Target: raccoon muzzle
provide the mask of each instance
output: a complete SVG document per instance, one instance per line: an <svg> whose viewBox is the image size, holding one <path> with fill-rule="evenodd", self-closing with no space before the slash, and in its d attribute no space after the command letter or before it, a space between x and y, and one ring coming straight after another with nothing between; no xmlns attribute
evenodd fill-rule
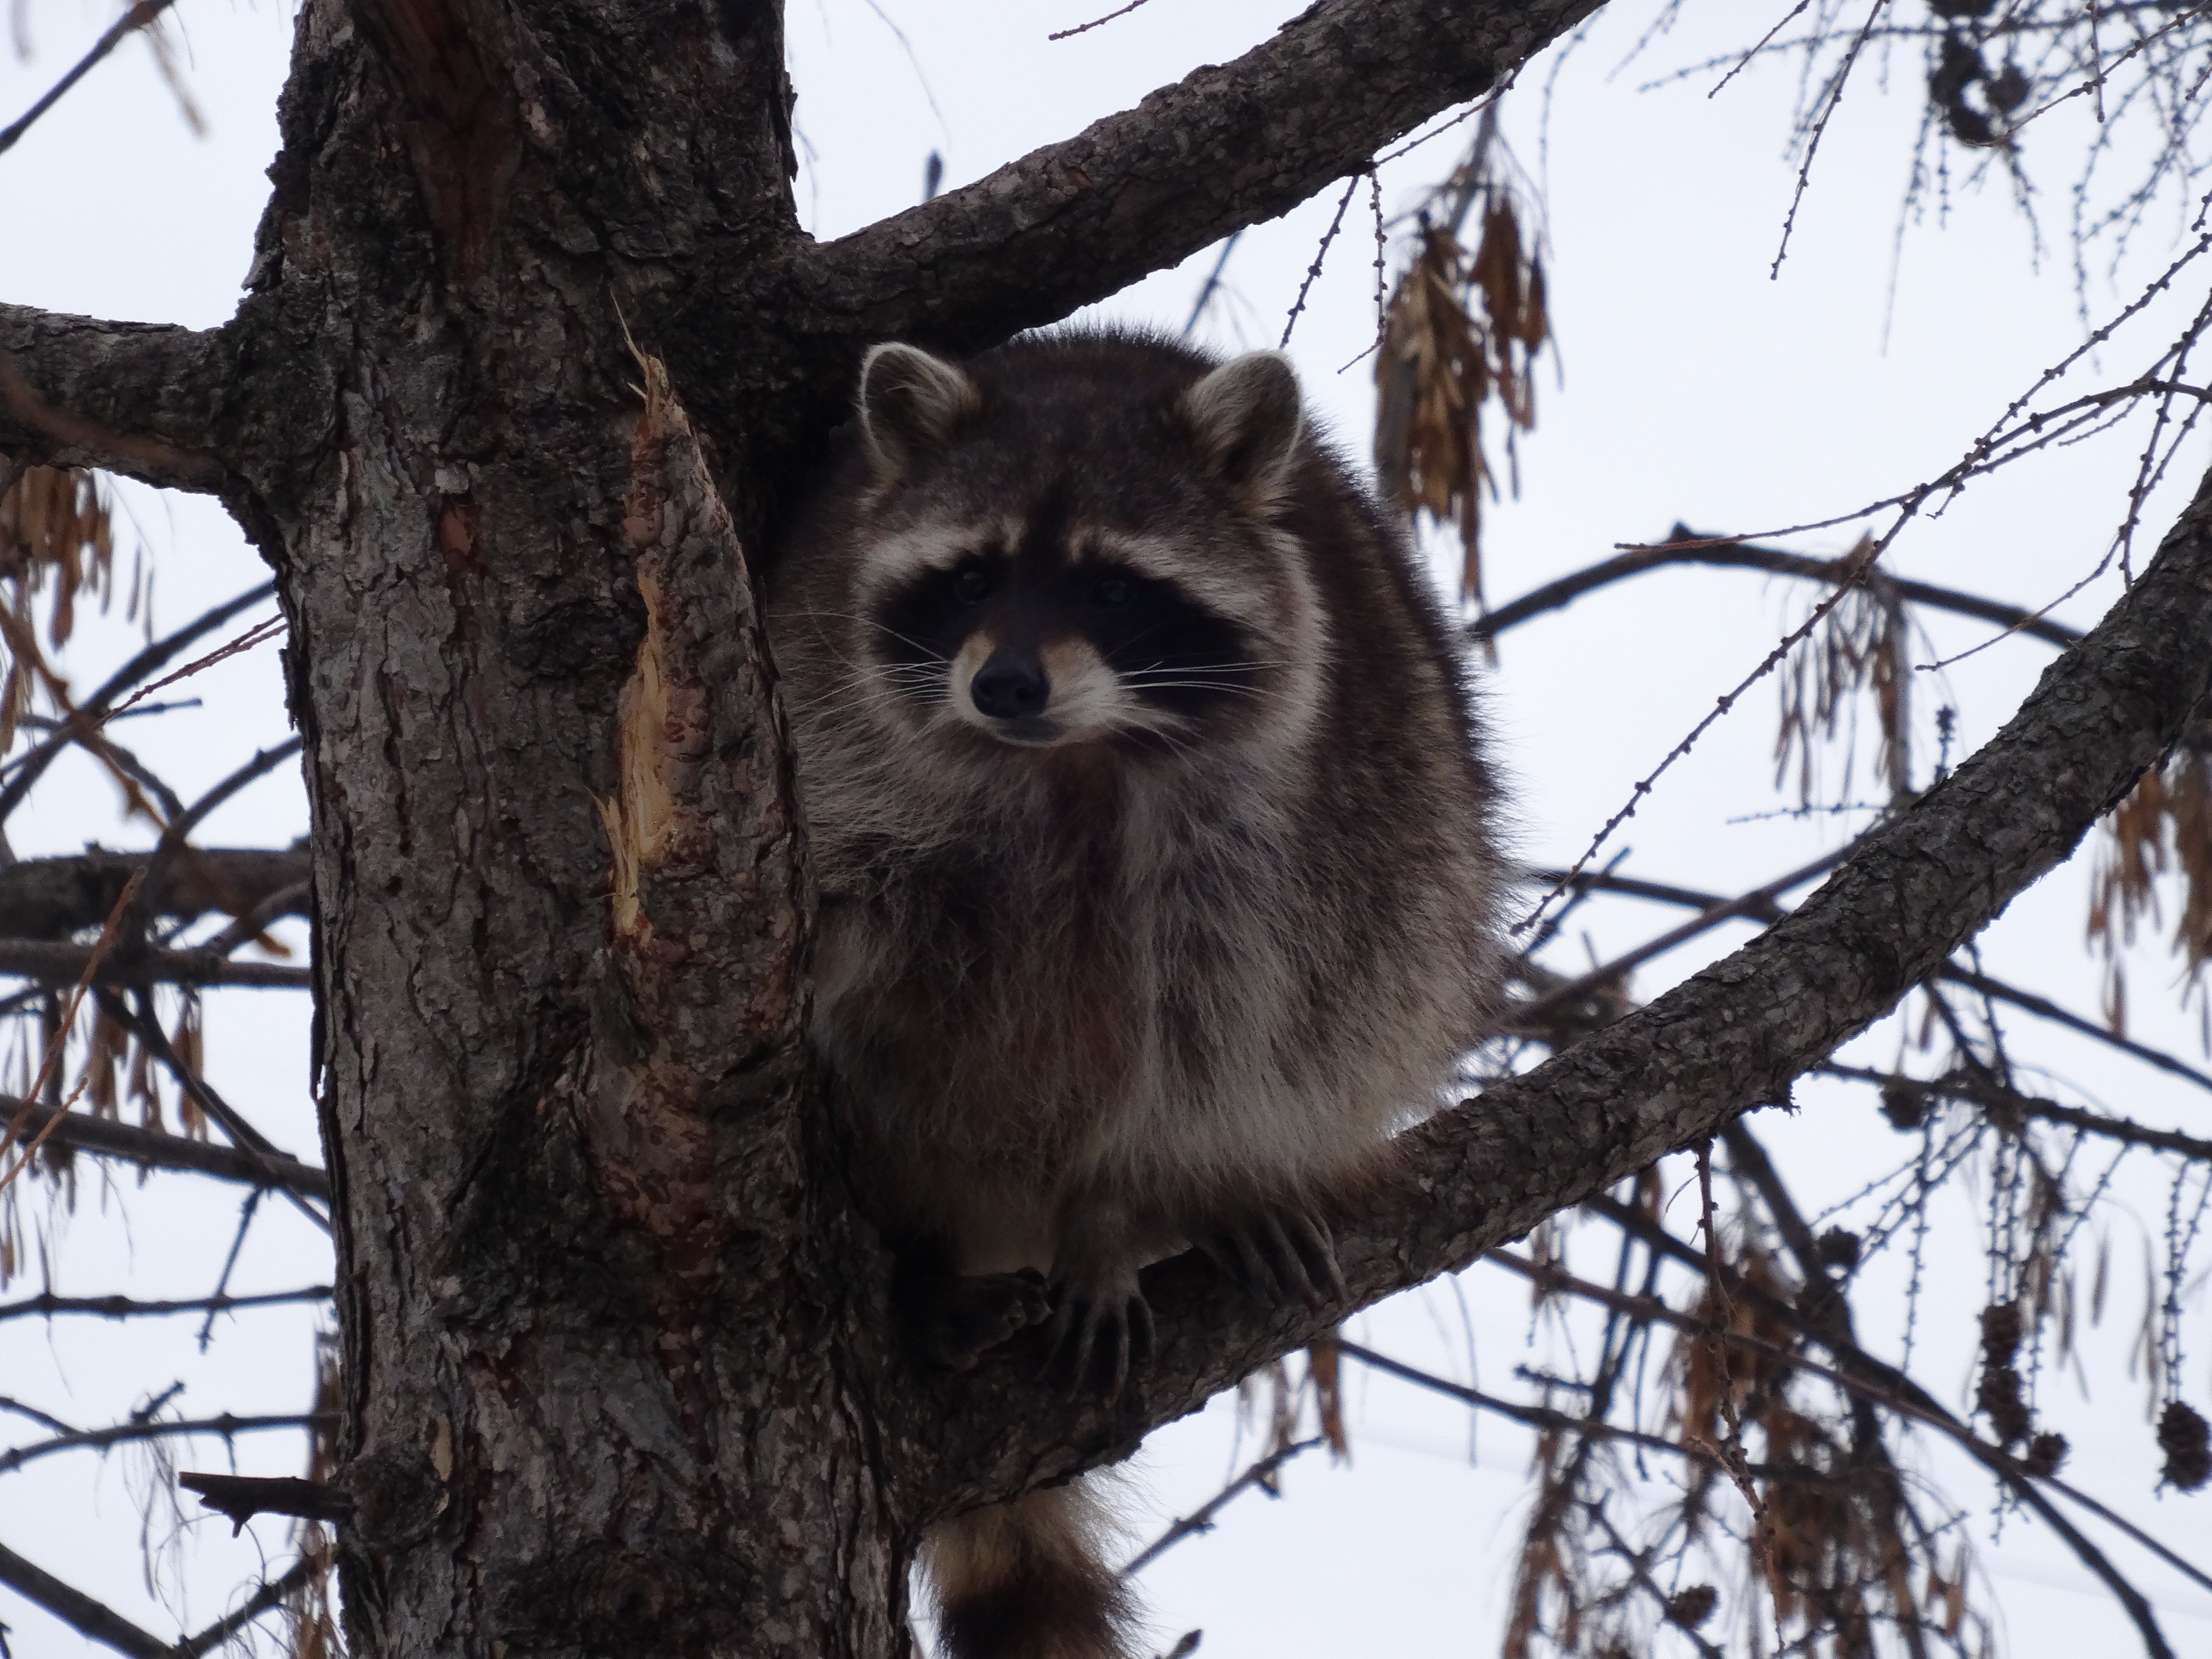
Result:
<svg viewBox="0 0 2212 1659"><path fill-rule="evenodd" d="M1133 1617L1133 1601L1115 1572L1098 1558L1097 1500L1080 1482L1036 1492L956 1517L933 1528L926 1542L925 1561L936 1605L941 1649L948 1659L1128 1659Z"/></svg>

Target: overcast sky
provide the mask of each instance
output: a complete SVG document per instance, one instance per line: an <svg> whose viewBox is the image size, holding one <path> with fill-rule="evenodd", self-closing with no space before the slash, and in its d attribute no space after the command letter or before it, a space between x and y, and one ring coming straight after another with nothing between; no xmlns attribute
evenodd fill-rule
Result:
<svg viewBox="0 0 2212 1659"><path fill-rule="evenodd" d="M1558 356L1542 364L1540 427L1521 445L1522 499L1494 511L1485 556L1495 602L1683 523L1746 535L1845 513L1940 472L2084 332L2063 232L2072 156L2092 117L2081 100L2030 131L2045 240L2039 255L2002 178L1898 232L1924 70L1910 53L1856 80L1820 152L1780 276L1770 276L1797 174L1787 149L1795 68L1651 82L1744 44L1787 8L1706 4L1626 63L1656 7L1614 6L1571 53L1533 64L1504 106L1504 131L1543 204ZM1524 1511L1526 1437L1397 1383L1354 1374L1353 1467L1293 1466L1279 1502L1249 1496L1142 1577L1162 1644L1202 1626L1206 1659L1387 1653L1417 1659L1492 1652ZM1262 39L1296 7L1245 0L1162 0L1069 41L1045 36L1112 8L1103 0L793 0L788 8L806 227L833 237L915 202L933 149L951 188ZM214 325L234 309L261 207L291 24L283 4L179 0L175 33L208 133L192 136L142 42L130 42L0 163L0 300L112 317ZM1597 595L1506 638L1487 690L1493 741L1516 788L1516 851L1533 866L1570 861L1654 763L1803 615L1802 589L1722 572L1662 576ZM111 1420L175 1377L187 1413L302 1410L312 1375L306 1314L241 1314L202 1358L190 1319L160 1330L0 1324L0 1390L83 1424ZM2106 549L2140 436L2054 453L1978 487L1898 544L1892 568L2024 605L2051 601L2088 573ZM1731 891L1802 864L1865 817L1741 821L1794 803L1773 790L1773 693L1764 688L1672 771L1609 848L1646 878ZM282 1528L196 1525L186 1555L190 1609L165 1618L139 1578L130 1455L55 1458L0 1486L0 1538L156 1630L205 1623L258 1556L286 1560ZM2114 1312L2084 1343L2088 1402L2071 1380L2046 1387L2046 1413L2075 1443L2070 1475L2201 1563L2212 1560L2212 1496L2154 1498L2157 1456L2127 1357L2166 1189L2140 1164L2113 1235ZM168 1176L105 1188L88 1170L65 1223L39 1189L22 1206L26 1227L64 1235L53 1282L66 1293L206 1294L233 1237L235 1197ZM2111 1599L2028 1521L1992 1518L1988 1488L1931 1444L1907 1454L1953 1495L1986 1577L1974 1591L2022 1659L2062 1659L2133 1637ZM1361 1316L1352 1334L1425 1367L1516 1395L1515 1366L1553 1364L1517 1281L1480 1269ZM1311 398L1358 455L1371 422L1372 240L1364 188L1290 344ZM284 1147L313 1157L303 1000L288 992L232 992L209 999L215 1078ZM188 794L286 732L273 647L196 679L203 708L164 724L160 763ZM1273 344L1336 201L1334 191L1243 238L1200 336L1223 350ZM131 489L125 499L156 567L162 624L265 578L219 508ZM1795 1121L1759 1121L1813 1202L1839 1200L1908 1153L1865 1098L1806 1089ZM2015 981L2094 1012L2097 975L2081 948L2086 878L2080 860L2014 903L1983 945ZM1944 1204L1918 1335L1934 1392L1970 1404L1973 1314L1984 1293L1972 1188ZM1127 1490L1133 1538L1202 1501L1253 1448L1220 1403L1152 1442ZM1961 751L1991 735L2050 657L2046 647L2013 640L1913 683L1928 741L1939 704L1956 708ZM2140 1121L2203 1124L2203 1099L2039 1033L2021 1030L2020 1057ZM91 0L20 0L34 58L0 60L0 121L22 109L113 15ZM17 854L140 843L96 775L57 768ZM322 1239L274 1203L257 1215L234 1290L289 1288L328 1273ZM296 778L248 789L206 826L208 842L283 842L305 829ZM2182 1652L2212 1652L2212 1597L2117 1543ZM1101 314L1181 328L1214 252L1118 295ZM2095 265L2085 303L2101 319L2170 257L2182 213L2154 221L2116 273ZM2135 979L2135 1030L2196 1055L2161 949L2145 948ZM1386 211L1402 213L1464 149L1464 125L1385 169ZM1902 1267L1876 1267L1859 1307L1869 1346L1893 1356L1902 1336ZM82 1640L0 1589L17 1655L75 1656ZM1676 919L1626 906L1589 910L1590 950L1607 956ZM120 620L88 627L70 666L88 684L132 638ZM1648 995L1741 940L1741 931L1662 958L1637 981ZM2143 557L2209 456L2202 445L2150 508ZM238 1446L247 1472L297 1473L298 1442L274 1436ZM2127 378L2157 349L2123 337L2089 369L2085 386ZM2060 618L2087 626L2118 592L2112 576L2057 605ZM2212 1415L2212 1350L2190 1356L2185 1392ZM1935 653L1978 644L1988 629L1931 618ZM1832 556L1856 538L1853 526L1789 544ZM1870 1064L1896 1058L1897 1033L1863 1039ZM224 1467L212 1441L181 1455L182 1467ZM2154 310L2142 340L2164 342L2173 320Z"/></svg>

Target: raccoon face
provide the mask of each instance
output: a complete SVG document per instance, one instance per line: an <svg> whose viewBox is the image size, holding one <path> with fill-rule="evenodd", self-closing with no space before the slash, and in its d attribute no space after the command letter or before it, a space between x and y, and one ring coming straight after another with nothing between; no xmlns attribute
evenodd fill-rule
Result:
<svg viewBox="0 0 2212 1659"><path fill-rule="evenodd" d="M1299 434L1298 392L1286 366L1271 354L1240 360L1200 380L1152 419L1107 432L1054 429L1052 410L994 408L963 369L907 346L874 350L863 374L862 420L876 474L877 503L853 563L861 671L880 691L879 707L913 736L1042 750L1100 742L1156 752L1186 751L1195 740L1267 725L1285 702L1293 661L1311 659L1313 600L1297 556L1269 527L1266 508Z"/></svg>
<svg viewBox="0 0 2212 1659"><path fill-rule="evenodd" d="M951 556L908 572L872 606L869 631L890 684L925 724L943 717L1002 743L1039 747L1117 738L1170 742L1259 692L1261 671L1249 630L1194 599L1172 578L1146 573L1139 550L1055 544L1048 512L1019 533L953 538Z"/></svg>

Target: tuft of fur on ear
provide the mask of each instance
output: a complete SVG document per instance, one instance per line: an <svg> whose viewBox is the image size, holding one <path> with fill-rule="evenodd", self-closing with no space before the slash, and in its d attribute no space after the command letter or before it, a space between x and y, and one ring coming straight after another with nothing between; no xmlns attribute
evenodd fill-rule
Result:
<svg viewBox="0 0 2212 1659"><path fill-rule="evenodd" d="M1179 406L1213 469L1231 484L1262 498L1273 495L1285 485L1304 423L1301 391L1289 359L1279 351L1265 350L1244 354L1206 374L1182 394Z"/></svg>
<svg viewBox="0 0 2212 1659"><path fill-rule="evenodd" d="M879 476L889 479L909 475L929 455L942 448L957 422L981 409L981 396L974 383L960 368L912 345L893 342L871 347L863 362L859 398L860 419Z"/></svg>

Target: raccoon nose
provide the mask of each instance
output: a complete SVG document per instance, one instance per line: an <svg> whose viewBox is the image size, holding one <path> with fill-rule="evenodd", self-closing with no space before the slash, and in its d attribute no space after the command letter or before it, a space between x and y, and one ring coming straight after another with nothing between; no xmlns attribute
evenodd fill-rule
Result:
<svg viewBox="0 0 2212 1659"><path fill-rule="evenodd" d="M975 674L970 684L970 697L980 712L996 720L1011 720L1036 715L1043 711L1049 696L1049 684L1041 662L1031 654L1002 652L994 654Z"/></svg>

